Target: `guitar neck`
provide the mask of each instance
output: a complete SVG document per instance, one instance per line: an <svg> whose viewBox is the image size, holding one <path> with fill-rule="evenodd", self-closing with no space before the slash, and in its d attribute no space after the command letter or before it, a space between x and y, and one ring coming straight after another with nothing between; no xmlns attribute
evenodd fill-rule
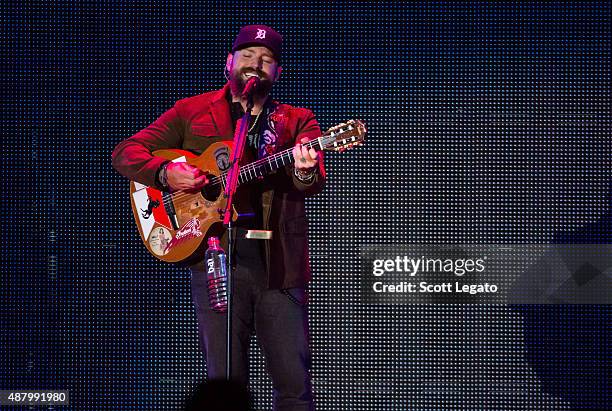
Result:
<svg viewBox="0 0 612 411"><path fill-rule="evenodd" d="M318 151L326 150L343 151L357 145L362 144L366 133L366 129L364 123L359 120L350 120L330 128L324 135L303 144L304 147ZM273 172L282 167L292 164L294 161L293 147L266 157L241 167L240 172L237 179L239 184L248 182L256 178L264 176ZM222 184L225 188L228 175L227 171L211 181L212 184Z"/></svg>
<svg viewBox="0 0 612 411"><path fill-rule="evenodd" d="M293 147L285 150L240 167L240 173L238 177L238 183L245 183L251 181L256 178L262 177L275 171L280 168L293 163L294 159L292 152L293 151ZM321 141L321 137L312 140L302 145L310 150L312 148L320 152L323 148ZM227 177L227 173L225 173L220 176L222 179L225 186Z"/></svg>

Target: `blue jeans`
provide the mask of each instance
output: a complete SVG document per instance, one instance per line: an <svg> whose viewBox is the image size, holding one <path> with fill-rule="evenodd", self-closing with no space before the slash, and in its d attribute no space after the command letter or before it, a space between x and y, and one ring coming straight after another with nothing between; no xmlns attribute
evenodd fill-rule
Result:
<svg viewBox="0 0 612 411"><path fill-rule="evenodd" d="M264 356L267 370L271 378L274 390L273 397L275 410L314 410L309 369L311 360L308 339L307 292L301 288L282 290L268 290L266 274L260 258L246 258L236 255L237 266L234 275L234 284L232 326L232 380L246 386L248 382L248 351L251 332L255 331ZM191 286L193 300L197 314L200 346L204 352L207 366L207 375L209 379L225 379L226 314L219 314L210 309L206 284L206 272L201 268L192 268Z"/></svg>

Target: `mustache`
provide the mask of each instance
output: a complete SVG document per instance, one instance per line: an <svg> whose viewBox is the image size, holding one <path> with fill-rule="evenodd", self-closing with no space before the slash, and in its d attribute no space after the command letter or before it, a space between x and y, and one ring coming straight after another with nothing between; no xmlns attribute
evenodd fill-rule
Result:
<svg viewBox="0 0 612 411"><path fill-rule="evenodd" d="M261 81L262 80L268 80L266 73L260 70L254 69L243 69L241 72L241 74L257 74Z"/></svg>
<svg viewBox="0 0 612 411"><path fill-rule="evenodd" d="M258 75L260 79L258 86L254 90L254 95L261 96L267 96L272 88L273 81L263 72L254 68L243 68L243 69L230 72L229 77L229 81L232 94L236 96L241 95L248 80L243 77L244 74L252 73Z"/></svg>

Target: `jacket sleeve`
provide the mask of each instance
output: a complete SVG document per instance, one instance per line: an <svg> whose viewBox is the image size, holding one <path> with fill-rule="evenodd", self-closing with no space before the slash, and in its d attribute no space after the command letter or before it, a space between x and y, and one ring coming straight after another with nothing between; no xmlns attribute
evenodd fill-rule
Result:
<svg viewBox="0 0 612 411"><path fill-rule="evenodd" d="M119 143L115 148L112 154L112 165L119 173L130 179L149 186L156 186L156 174L160 168L167 160L154 156L152 152L159 149L180 148L182 145L185 127L185 120L179 115L176 105L164 113L154 122L146 128L140 131L131 137Z"/></svg>
<svg viewBox="0 0 612 411"><path fill-rule="evenodd" d="M325 184L326 177L323 158L323 152L322 150L318 152L319 154L319 158L318 167L315 173L314 179L310 183L305 183L299 180L295 175L293 166L292 165L289 171L294 185L297 190L303 192L306 197L313 196L322 191ZM312 111L304 109L305 115L300 117L300 121L298 123L298 132L294 144L296 144L306 137L309 140L315 139L321 136L321 131Z"/></svg>

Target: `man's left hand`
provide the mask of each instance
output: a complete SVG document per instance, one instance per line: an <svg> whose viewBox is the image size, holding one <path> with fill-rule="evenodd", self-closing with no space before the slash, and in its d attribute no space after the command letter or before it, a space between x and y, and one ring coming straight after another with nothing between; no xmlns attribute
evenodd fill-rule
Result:
<svg viewBox="0 0 612 411"><path fill-rule="evenodd" d="M308 149L302 145L309 141L308 138L302 138L300 143L296 144L293 150L294 162L296 170L309 171L313 169L317 166L319 160L319 156L316 150L312 149L314 148Z"/></svg>

